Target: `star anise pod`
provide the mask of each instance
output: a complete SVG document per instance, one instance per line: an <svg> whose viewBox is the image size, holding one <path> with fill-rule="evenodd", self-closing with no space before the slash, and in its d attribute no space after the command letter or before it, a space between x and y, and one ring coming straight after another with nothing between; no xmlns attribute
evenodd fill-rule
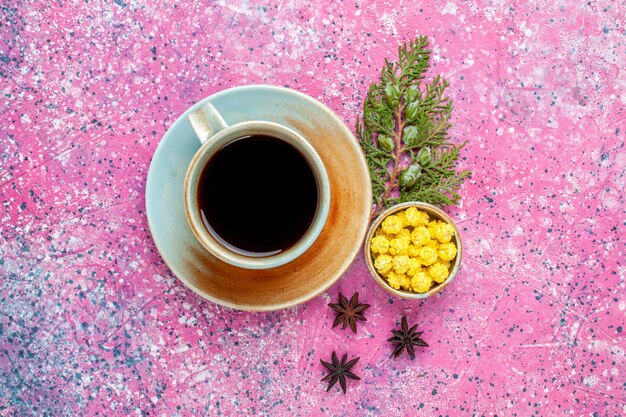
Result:
<svg viewBox="0 0 626 417"><path fill-rule="evenodd" d="M356 334L356 320L364 321L368 320L363 316L363 312L371 306L368 304L359 303L358 299L359 293L357 292L351 297L350 301L341 293L339 293L339 303L332 303L328 304L331 309L338 313L333 324L333 328L342 323L344 329L349 325L352 331Z"/></svg>
<svg viewBox="0 0 626 417"><path fill-rule="evenodd" d="M406 316L402 316L401 330L392 330L394 337L388 339L388 341L397 344L397 345L391 356L395 358L399 357L405 349L410 357L414 360L415 356L414 346L428 347L429 346L424 340L420 338L423 332L416 332L418 325L413 326L409 329L406 318Z"/></svg>
<svg viewBox="0 0 626 417"><path fill-rule="evenodd" d="M357 380L362 378L349 371L361 358L357 357L347 362L347 353L343 355L343 356L340 362L334 350L332 353L332 363L327 362L320 360L323 366L330 371L321 381L329 381L327 392L339 381L342 390L345 395L346 391L346 378Z"/></svg>

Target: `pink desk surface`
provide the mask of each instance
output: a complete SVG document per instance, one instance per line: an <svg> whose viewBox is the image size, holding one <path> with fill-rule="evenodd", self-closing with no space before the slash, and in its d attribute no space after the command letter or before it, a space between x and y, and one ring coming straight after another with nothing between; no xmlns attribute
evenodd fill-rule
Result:
<svg viewBox="0 0 626 417"><path fill-rule="evenodd" d="M625 293L626 69L626 7L620 1L357 1L317 2L299 0L229 1L114 0L35 1L3 0L0 13L0 416L155 416L230 415L315 416L626 416L626 297ZM169 125L192 103L231 86L262 83L288 86L318 98L353 127L368 85L377 78L384 58L393 59L399 42L425 34L432 40L434 72L446 76L455 105L453 137L467 142L461 164L475 172L463 188L461 205L447 210L459 223L467 250L459 277L441 295L420 303L393 299L372 281L361 256L335 286L304 305L274 313L243 313L219 307L188 291L163 264L148 231L144 202L145 182L152 154ZM334 316L326 304L339 293L360 292L362 300L373 305L357 335L331 327ZM402 314L419 323L430 348L418 351L415 361L388 358L392 348L386 341ZM363 380L349 384L347 396L334 389L326 393L320 359L329 360L332 350L362 357L354 370Z"/></svg>

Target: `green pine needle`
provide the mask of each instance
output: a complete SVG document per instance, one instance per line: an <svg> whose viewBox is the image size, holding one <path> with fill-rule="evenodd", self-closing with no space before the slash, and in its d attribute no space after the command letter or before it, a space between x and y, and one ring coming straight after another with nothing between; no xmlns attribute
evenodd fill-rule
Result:
<svg viewBox="0 0 626 417"><path fill-rule="evenodd" d="M371 175L374 200L373 217L392 204L408 201L421 201L442 206L456 204L460 198L458 191L465 179L472 175L469 170L456 171L460 150L465 144L455 145L449 141L450 118L453 109L451 99L444 94L449 83L438 75L429 82L425 81L430 64L430 52L427 37L422 36L399 47L397 62L386 61L381 73L380 83L372 83L363 105L363 119L357 120L356 131L361 145L364 151Z"/></svg>

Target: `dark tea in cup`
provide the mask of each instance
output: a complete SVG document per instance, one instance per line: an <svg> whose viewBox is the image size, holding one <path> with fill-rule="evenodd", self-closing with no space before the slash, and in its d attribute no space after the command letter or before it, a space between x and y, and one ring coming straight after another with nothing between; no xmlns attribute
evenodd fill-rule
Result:
<svg viewBox="0 0 626 417"><path fill-rule="evenodd" d="M214 238L232 251L253 257L266 257L286 251L298 242L309 230L318 209L318 187L315 174L307 160L297 149L284 140L266 135L251 135L233 140L217 151L207 162L201 173L197 190L198 208L205 226Z"/></svg>

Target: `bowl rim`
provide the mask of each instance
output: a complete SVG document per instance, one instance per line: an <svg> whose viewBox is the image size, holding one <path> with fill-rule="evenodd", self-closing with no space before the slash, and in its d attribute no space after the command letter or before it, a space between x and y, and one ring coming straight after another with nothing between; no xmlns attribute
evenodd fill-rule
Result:
<svg viewBox="0 0 626 417"><path fill-rule="evenodd" d="M437 206L428 203L417 201L409 201L396 204L386 209L378 215L369 227L364 244L364 255L367 266L370 273L375 280L383 289L392 294L405 299L425 299L440 292L451 283L458 272L462 256L462 240L455 222L447 213ZM454 229L457 251L454 264L447 279L442 283L431 288L428 292L422 293L418 293L392 288L382 276L376 271L371 254L370 249L371 240L375 232L386 217L410 207L415 207L426 211L445 221L451 225Z"/></svg>

